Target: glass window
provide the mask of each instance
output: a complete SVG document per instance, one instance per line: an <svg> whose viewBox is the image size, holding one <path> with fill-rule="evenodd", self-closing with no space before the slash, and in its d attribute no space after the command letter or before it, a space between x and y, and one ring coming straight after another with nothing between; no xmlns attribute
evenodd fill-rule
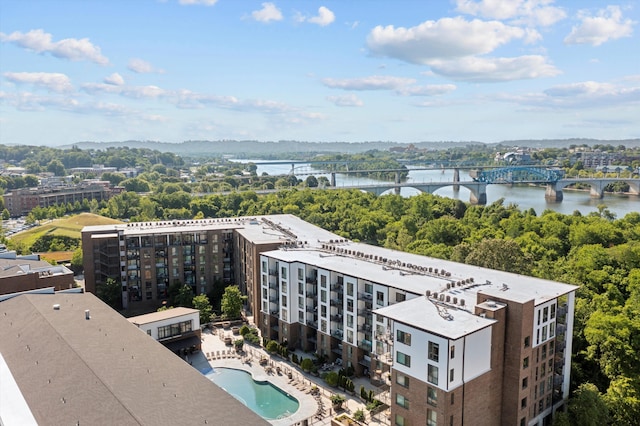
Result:
<svg viewBox="0 0 640 426"><path fill-rule="evenodd" d="M427 400L428 404L435 407L437 406L437 389L430 387L428 387Z"/></svg>
<svg viewBox="0 0 640 426"><path fill-rule="evenodd" d="M439 360L439 345L436 343L430 341L428 344L428 358L433 361L438 362Z"/></svg>
<svg viewBox="0 0 640 426"><path fill-rule="evenodd" d="M521 408L526 408L527 404L527 399L526 397L521 400Z"/></svg>
<svg viewBox="0 0 640 426"><path fill-rule="evenodd" d="M353 323L354 319L353 315L349 315L348 313L347 318L347 327L353 327Z"/></svg>
<svg viewBox="0 0 640 426"><path fill-rule="evenodd" d="M321 278L321 287L326 288L327 284L327 277L324 275L322 275Z"/></svg>
<svg viewBox="0 0 640 426"><path fill-rule="evenodd" d="M556 314L556 306L554 303L552 306L551 304L550 318L553 319L555 318Z"/></svg>
<svg viewBox="0 0 640 426"><path fill-rule="evenodd" d="M354 308L353 305L354 307L353 299L347 299L347 311L349 312L353 312Z"/></svg>
<svg viewBox="0 0 640 426"><path fill-rule="evenodd" d="M410 367L411 363L411 358L410 356L398 351L397 354L396 361L400 364L405 366Z"/></svg>
<svg viewBox="0 0 640 426"><path fill-rule="evenodd" d="M396 302L401 302L406 300L406 295L402 293L396 293Z"/></svg>
<svg viewBox="0 0 640 426"><path fill-rule="evenodd" d="M524 339L524 347L529 347L530 345L530 336L526 336Z"/></svg>
<svg viewBox="0 0 640 426"><path fill-rule="evenodd" d="M351 330L347 330L347 342L351 344L353 343L353 331Z"/></svg>
<svg viewBox="0 0 640 426"><path fill-rule="evenodd" d="M528 368L529 364L529 357L527 357L523 359L523 369Z"/></svg>
<svg viewBox="0 0 640 426"><path fill-rule="evenodd" d="M383 305L384 303L384 293L380 291L377 291L376 294L376 300L378 305Z"/></svg>
<svg viewBox="0 0 640 426"><path fill-rule="evenodd" d="M451 346L450 351L450 359L454 359L455 357L455 346Z"/></svg>
<svg viewBox="0 0 640 426"><path fill-rule="evenodd" d="M286 280L287 278L287 268L285 267L281 267L281 275L282 279Z"/></svg>
<svg viewBox="0 0 640 426"><path fill-rule="evenodd" d="M545 341L547 338L547 326L543 326L542 331L542 341Z"/></svg>
<svg viewBox="0 0 640 426"><path fill-rule="evenodd" d="M437 412L429 409L427 412L427 426L437 426Z"/></svg>
<svg viewBox="0 0 640 426"><path fill-rule="evenodd" d="M400 394L396 394L396 404L404 408L409 409L409 402L407 398Z"/></svg>
<svg viewBox="0 0 640 426"><path fill-rule="evenodd" d="M428 382L437 385L438 383L438 367L430 364L428 366Z"/></svg>
<svg viewBox="0 0 640 426"><path fill-rule="evenodd" d="M287 307L287 297L288 296L284 295L282 297L282 307Z"/></svg>
<svg viewBox="0 0 640 426"><path fill-rule="evenodd" d="M299 282L298 285L298 292L300 295L304 294L304 284L301 282Z"/></svg>
<svg viewBox="0 0 640 426"><path fill-rule="evenodd" d="M544 307L543 310L543 317L542 321L545 322L548 320L548 312L549 308L548 307Z"/></svg>
<svg viewBox="0 0 640 426"><path fill-rule="evenodd" d="M551 322L549 325L549 338L550 338L554 337L555 333L555 322Z"/></svg>
<svg viewBox="0 0 640 426"><path fill-rule="evenodd" d="M528 386L528 377L524 377L522 380L522 389L526 389Z"/></svg>
<svg viewBox="0 0 640 426"><path fill-rule="evenodd" d="M298 268L298 280L303 280L304 278L304 270L302 268Z"/></svg>
<svg viewBox="0 0 640 426"><path fill-rule="evenodd" d="M372 294L373 292L373 285L369 283L366 283L365 286L365 293Z"/></svg>
<svg viewBox="0 0 640 426"><path fill-rule="evenodd" d="M354 284L351 282L347 282L347 295L349 296L353 296L354 294Z"/></svg>
<svg viewBox="0 0 640 426"><path fill-rule="evenodd" d="M405 418L398 414L396 414L395 419L395 425L398 426L405 426Z"/></svg>
<svg viewBox="0 0 640 426"><path fill-rule="evenodd" d="M454 381L455 374L454 373L454 369L450 369L449 376L449 380L450 382Z"/></svg>
<svg viewBox="0 0 640 426"><path fill-rule="evenodd" d="M400 330L397 330L397 341L406 345L411 345L411 334Z"/></svg>
<svg viewBox="0 0 640 426"><path fill-rule="evenodd" d="M403 387L408 388L409 386L409 377L399 373L396 376L396 383Z"/></svg>
<svg viewBox="0 0 640 426"><path fill-rule="evenodd" d="M327 301L327 291L325 290L321 290L321 302L326 303Z"/></svg>

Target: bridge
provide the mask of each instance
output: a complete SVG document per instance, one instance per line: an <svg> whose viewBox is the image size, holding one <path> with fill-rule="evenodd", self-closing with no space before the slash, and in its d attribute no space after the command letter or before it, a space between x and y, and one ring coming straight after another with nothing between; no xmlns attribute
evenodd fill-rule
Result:
<svg viewBox="0 0 640 426"><path fill-rule="evenodd" d="M486 187L490 184L533 184L546 185L545 198L550 201L563 201L563 189L570 185L583 184L590 186L590 197L595 198L603 198L605 188L609 185L616 182L623 182L629 185L631 194L640 195L640 178L564 178L564 171L560 169L531 166L496 167L489 170L473 170L470 174L472 181L460 181L459 169L454 167L454 178L452 182L429 182L421 183L417 182L403 183L400 178L405 169L397 170L377 170L379 171L390 172L395 171L395 182L366 185L340 186L344 189L353 188L359 189L379 195L392 189L396 194L400 193L401 188L413 188L421 192L432 193L443 187L453 186L454 190L464 187L470 191L470 204L486 204L487 200ZM336 187L336 172L331 172L331 186ZM362 173L362 170L354 173Z"/></svg>

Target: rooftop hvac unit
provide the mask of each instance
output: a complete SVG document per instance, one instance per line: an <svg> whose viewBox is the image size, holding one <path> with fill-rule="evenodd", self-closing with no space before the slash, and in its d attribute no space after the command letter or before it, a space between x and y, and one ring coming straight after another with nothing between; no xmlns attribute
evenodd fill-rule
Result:
<svg viewBox="0 0 640 426"><path fill-rule="evenodd" d="M444 301L445 296L444 294L440 294L439 296L439 300L442 301Z"/></svg>
<svg viewBox="0 0 640 426"><path fill-rule="evenodd" d="M465 299L460 299L460 306L465 306Z"/></svg>
<svg viewBox="0 0 640 426"><path fill-rule="evenodd" d="M451 299L450 295L446 295L446 301L448 304L451 300Z"/></svg>
<svg viewBox="0 0 640 426"><path fill-rule="evenodd" d="M453 304L456 305L458 304L458 299L457 297L453 297Z"/></svg>
<svg viewBox="0 0 640 426"><path fill-rule="evenodd" d="M426 290L425 294L428 298L431 294L431 290Z"/></svg>

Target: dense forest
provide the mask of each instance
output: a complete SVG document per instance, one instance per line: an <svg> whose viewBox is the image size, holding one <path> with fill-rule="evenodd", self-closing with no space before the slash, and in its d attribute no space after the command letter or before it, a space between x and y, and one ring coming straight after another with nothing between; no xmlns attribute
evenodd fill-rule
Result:
<svg viewBox="0 0 640 426"><path fill-rule="evenodd" d="M307 187L317 186L318 182L300 182L294 176L274 179L273 185L291 189L261 195L242 186L238 172L255 177L255 167L238 165L228 166L226 172L214 165L198 165L196 169L205 184L210 173L222 173L222 181L238 191L226 194L195 195L203 187L179 180L176 167L182 160L178 157L162 157L154 152L145 152L142 160L129 150L112 150L109 155L128 158L142 167L142 174L130 180L116 174L107 177L117 181L128 190L104 203L90 202L33 210L29 217L30 221L59 216L72 211L91 211L108 217L138 221L179 218L197 218L289 213L350 239L410 252L555 280L580 286L576 301L572 387L573 392L568 412L557 417L556 424L603 425L636 425L640 416L640 213L635 212L618 219L603 204L596 213L564 215L548 210L539 215L532 210L523 211L501 200L486 206L473 206L457 200L426 194L405 198L398 195L376 196L358 191L336 190L317 191ZM36 163L41 168L56 160L46 156ZM64 167L72 166L68 159L57 157ZM35 154L25 151L23 161ZM2 240L12 248L11 240ZM26 252L27 247L13 247Z"/></svg>

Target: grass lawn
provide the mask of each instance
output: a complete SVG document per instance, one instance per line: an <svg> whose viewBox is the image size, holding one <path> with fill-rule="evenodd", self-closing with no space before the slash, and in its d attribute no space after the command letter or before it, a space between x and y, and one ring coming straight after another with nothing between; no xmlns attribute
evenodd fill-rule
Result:
<svg viewBox="0 0 640 426"><path fill-rule="evenodd" d="M81 239L81 231L84 226L112 224L117 223L121 223L121 221L105 217L90 213L82 213L77 215L53 220L44 224L16 234L9 238L13 241L26 247L30 247L41 237L45 235L64 236Z"/></svg>

